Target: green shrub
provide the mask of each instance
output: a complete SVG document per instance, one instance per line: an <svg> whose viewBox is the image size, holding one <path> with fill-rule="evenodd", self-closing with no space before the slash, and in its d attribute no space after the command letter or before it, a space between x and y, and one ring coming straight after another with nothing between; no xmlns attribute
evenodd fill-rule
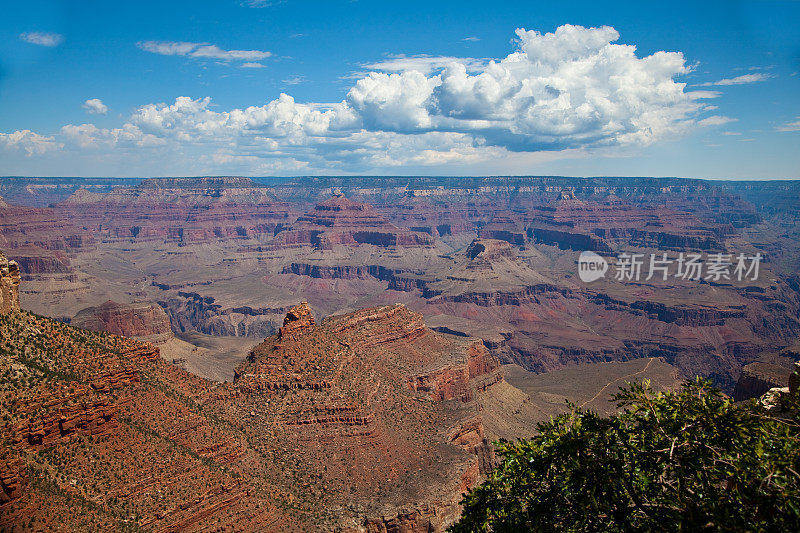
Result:
<svg viewBox="0 0 800 533"><path fill-rule="evenodd" d="M680 391L654 394L646 385L630 385L614 397L622 411L605 419L590 411L575 410L538 426L539 434L527 441L497 443L497 450L503 461L487 480L464 497L462 519L450 529L454 532L573 531L800 531L800 442L796 415L788 420L775 419L754 404L735 405L704 380L686 383Z"/></svg>

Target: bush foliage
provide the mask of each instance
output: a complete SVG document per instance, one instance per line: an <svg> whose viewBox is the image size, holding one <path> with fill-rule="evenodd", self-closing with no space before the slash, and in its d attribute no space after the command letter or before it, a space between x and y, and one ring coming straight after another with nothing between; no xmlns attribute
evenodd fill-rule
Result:
<svg viewBox="0 0 800 533"><path fill-rule="evenodd" d="M705 380L687 382L678 392L654 393L646 384L631 384L613 397L621 411L607 418L578 408L538 426L538 435L529 440L497 443L502 462L486 481L464 497L462 519L450 529L454 532L491 531L495 532L540 531L800 531L800 438L796 416L778 420L753 403L735 405Z"/></svg>

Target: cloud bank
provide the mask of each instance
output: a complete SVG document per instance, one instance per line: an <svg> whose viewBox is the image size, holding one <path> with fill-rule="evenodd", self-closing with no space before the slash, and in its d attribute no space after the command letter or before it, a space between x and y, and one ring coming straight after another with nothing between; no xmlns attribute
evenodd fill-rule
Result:
<svg viewBox="0 0 800 533"><path fill-rule="evenodd" d="M514 51L502 59L485 59L425 56L396 56L364 66L370 70L353 83L344 100L334 103L300 103L286 93L265 104L230 110L215 110L210 98L177 97L173 103L156 103L140 106L119 129L101 129L89 124L65 126L49 140L46 150L29 152L32 157L49 151L95 153L111 158L140 157L146 151L151 162L162 156L173 162L183 157L187 165L201 165L204 171L216 173L362 172L386 170L403 165L432 166L456 163L466 164L511 157L515 154L538 154L535 158L576 157L594 150L646 146L663 139L684 135L699 127L721 125L733 120L726 117L703 117L710 108L703 100L720 96L716 91L686 91L686 84L675 79L691 71L680 52L660 52L638 58L635 46L616 43L620 36L612 27L590 28L565 24L551 34L517 29ZM222 49L206 43L140 41L139 48L156 54L248 62L269 57L269 52ZM150 173L165 173L155 168Z"/></svg>

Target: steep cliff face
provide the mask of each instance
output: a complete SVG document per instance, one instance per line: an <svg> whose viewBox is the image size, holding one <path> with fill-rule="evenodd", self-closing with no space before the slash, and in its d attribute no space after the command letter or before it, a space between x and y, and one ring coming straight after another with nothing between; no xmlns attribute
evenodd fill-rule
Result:
<svg viewBox="0 0 800 533"><path fill-rule="evenodd" d="M209 335L263 338L274 333L279 325L286 308L255 308L247 306L223 308L213 297L203 296L195 292L178 291L175 296L158 302L169 318L173 331L182 332L194 330Z"/></svg>
<svg viewBox="0 0 800 533"><path fill-rule="evenodd" d="M74 226L69 219L61 216L52 209L5 204L0 206L0 247L8 257L12 257L17 263L23 276L27 280L43 277L64 280L74 275L71 260L76 254L93 249L94 241L91 235Z"/></svg>
<svg viewBox="0 0 800 533"><path fill-rule="evenodd" d="M608 252L620 244L675 250L697 249L702 250L721 250L723 237L728 231L725 226L714 222L705 222L688 212L661 207L646 209L623 202L615 195L606 197L601 201L591 199L579 200L572 190L563 190L557 198L549 203L529 209L525 216L528 236L535 241L566 249Z"/></svg>
<svg viewBox="0 0 800 533"><path fill-rule="evenodd" d="M7 313L19 310L20 306L19 294L20 274L19 267L15 261L9 261L0 251L0 313Z"/></svg>
<svg viewBox="0 0 800 533"><path fill-rule="evenodd" d="M789 386L790 376L793 370L782 366L764 362L753 362L743 367L741 374L737 382L733 395L734 401L743 401L752 398L759 398L773 388L780 388Z"/></svg>

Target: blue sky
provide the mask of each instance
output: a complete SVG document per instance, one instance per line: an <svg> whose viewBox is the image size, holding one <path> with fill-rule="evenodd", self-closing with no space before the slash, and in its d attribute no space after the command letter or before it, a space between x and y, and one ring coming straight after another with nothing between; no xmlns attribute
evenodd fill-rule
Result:
<svg viewBox="0 0 800 533"><path fill-rule="evenodd" d="M386 2L350 1L80 2L66 1L6 3L0 23L0 174L115 176L226 174L263 175L343 174L524 174L681 176L708 178L800 178L800 1L705 2Z"/></svg>

